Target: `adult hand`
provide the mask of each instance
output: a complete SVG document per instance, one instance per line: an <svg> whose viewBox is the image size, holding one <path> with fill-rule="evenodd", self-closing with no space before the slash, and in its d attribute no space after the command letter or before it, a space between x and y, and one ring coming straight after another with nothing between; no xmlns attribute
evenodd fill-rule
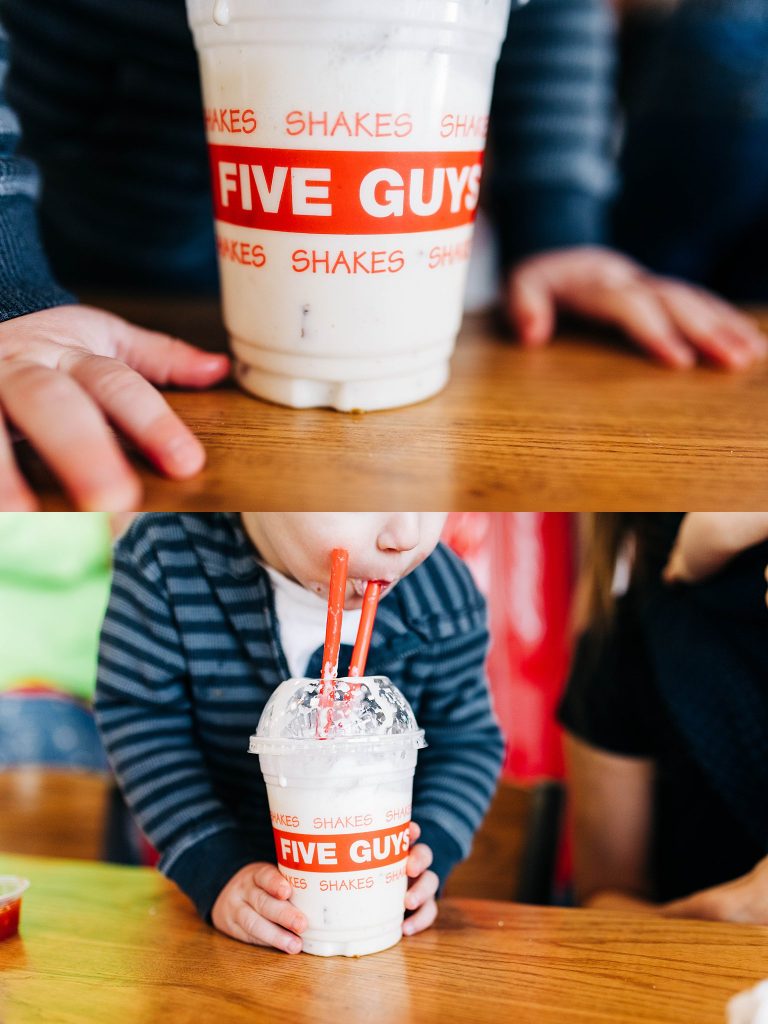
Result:
<svg viewBox="0 0 768 1024"><path fill-rule="evenodd" d="M509 317L525 347L540 347L553 337L557 312L571 312L621 329L636 345L670 367L690 368L700 356L729 369L743 369L768 355L768 339L752 318L705 290L674 279L654 275L629 258L603 247L581 246L542 253L523 260L513 268L508 278L507 303Z"/></svg>
<svg viewBox="0 0 768 1024"><path fill-rule="evenodd" d="M0 510L35 510L39 504L15 462L10 435L11 425L28 439L66 488L77 508L85 510L125 511L135 509L141 498L140 483L107 424L111 423L128 437L160 471L178 480L194 475L203 467L205 456L202 445L172 410L153 385L176 385L195 388L211 387L228 373L229 363L227 356L207 353L167 335L137 327L116 316L94 308L72 304L41 311L0 323Z"/></svg>
<svg viewBox="0 0 768 1024"><path fill-rule="evenodd" d="M689 917L749 924L768 925L768 856L759 861L750 872L732 881L695 894L666 905L663 909L664 916Z"/></svg>

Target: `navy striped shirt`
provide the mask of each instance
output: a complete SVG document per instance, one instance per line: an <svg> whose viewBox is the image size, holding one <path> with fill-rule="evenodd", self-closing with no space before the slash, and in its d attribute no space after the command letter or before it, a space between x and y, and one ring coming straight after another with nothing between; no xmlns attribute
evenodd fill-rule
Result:
<svg viewBox="0 0 768 1024"><path fill-rule="evenodd" d="M503 261L508 264L533 252L568 246L606 242L608 231L608 209L615 187L615 22L609 0L532 0L518 11L513 1L508 37L502 51L496 75L492 112L491 197L500 234Z"/></svg>
<svg viewBox="0 0 768 1024"><path fill-rule="evenodd" d="M276 860L267 799L257 756L247 754L248 740L273 689L290 674L280 642L271 584L237 514L161 514L140 516L116 547L112 593L102 633L95 712L109 757L130 808L161 855L160 867L193 901L206 919L220 890L238 869L251 861ZM504 748L491 707L484 670L487 636L484 602L463 563L445 547L441 546L380 602L367 671L389 676L410 701L429 746L419 754L412 813L435 856L434 868L443 881L455 863L466 855L493 794ZM320 675L322 651L319 647L308 665L308 675ZM341 663L346 663L352 650L342 648Z"/></svg>

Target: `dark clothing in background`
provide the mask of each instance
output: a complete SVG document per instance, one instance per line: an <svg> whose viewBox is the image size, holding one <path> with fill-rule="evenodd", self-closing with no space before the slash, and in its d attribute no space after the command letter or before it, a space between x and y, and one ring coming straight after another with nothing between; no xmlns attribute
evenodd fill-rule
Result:
<svg viewBox="0 0 768 1024"><path fill-rule="evenodd" d="M685 0L670 13L635 14L625 23L622 87L625 116L625 141L621 157L622 185L616 210L614 240L619 247L660 273L675 275L716 289L735 300L762 301L768 300L768 259L764 240L768 231L768 0Z"/></svg>
<svg viewBox="0 0 768 1024"><path fill-rule="evenodd" d="M710 580L693 586L667 587L657 580L678 529L680 515L655 514L643 518L652 519L658 540L666 532L666 545L656 545L645 583L633 587L620 599L609 635L601 642L587 633L579 645L559 717L566 729L590 745L614 754L654 759L657 771L651 872L656 900L666 901L743 875L768 853L768 615L765 605L763 572L768 559L768 543L748 550Z"/></svg>
<svg viewBox="0 0 768 1024"><path fill-rule="evenodd" d="M609 203L615 189L613 141L615 116L615 26L607 0L533 0L518 10L513 0L508 36L497 69L491 119L490 185L492 210L498 225L503 263L507 265L532 253L567 246L607 242Z"/></svg>

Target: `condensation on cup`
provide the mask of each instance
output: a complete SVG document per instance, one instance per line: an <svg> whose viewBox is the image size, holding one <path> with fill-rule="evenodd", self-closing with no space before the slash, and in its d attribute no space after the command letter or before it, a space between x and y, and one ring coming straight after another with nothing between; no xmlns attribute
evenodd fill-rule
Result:
<svg viewBox="0 0 768 1024"><path fill-rule="evenodd" d="M290 901L307 916L308 928L302 935L303 952L324 956L360 956L384 950L401 940L407 878L413 779L418 750L427 745L407 701L385 676L338 680L329 729L318 736L321 681L310 679L290 679L280 685L268 701L248 750L258 754L268 794L278 868L294 889Z"/></svg>
<svg viewBox="0 0 768 1024"><path fill-rule="evenodd" d="M282 0L186 0L201 68L224 316L241 384L259 397L296 407L330 406L342 410L372 410L413 403L440 391L448 379L449 363L458 331L485 146L494 69L507 27L509 0Z"/></svg>

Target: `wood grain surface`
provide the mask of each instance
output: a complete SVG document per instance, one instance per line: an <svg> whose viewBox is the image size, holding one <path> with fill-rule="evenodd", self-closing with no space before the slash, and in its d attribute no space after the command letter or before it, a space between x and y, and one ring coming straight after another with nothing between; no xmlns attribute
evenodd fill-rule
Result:
<svg viewBox="0 0 768 1024"><path fill-rule="evenodd" d="M605 912L520 907L513 904L465 900L445 900L437 927L384 952L362 959L294 957L235 943L204 925L173 886L152 870L0 855L0 872L22 873L33 881L24 901L21 936L0 945L0 1018L6 1024L108 1024L231 1022L235 1024L433 1024L654 1024L723 1024L726 1000L768 973L768 931L754 927L675 921Z"/></svg>
<svg viewBox="0 0 768 1024"><path fill-rule="evenodd" d="M466 320L454 360L452 379L443 394L413 407L371 414L342 414L327 410L291 410L261 402L228 385L207 393L170 393L169 402L200 436L208 451L208 466L196 479L182 483L163 480L137 459L146 488L146 508L167 510L330 509L579 510L749 509L768 501L768 433L761 417L768 386L768 364L739 375L702 367L685 373L663 369L618 343L569 336L538 352L524 352L502 336L490 318ZM209 348L226 345L216 302L153 300L106 303L136 322L166 330ZM39 460L26 451L23 464L43 494L48 510L69 507Z"/></svg>
<svg viewBox="0 0 768 1024"><path fill-rule="evenodd" d="M105 825L109 792L113 782L110 774L65 768L48 768L31 766L3 767L0 771L0 849L22 853L96 860L103 855L105 844Z"/></svg>

